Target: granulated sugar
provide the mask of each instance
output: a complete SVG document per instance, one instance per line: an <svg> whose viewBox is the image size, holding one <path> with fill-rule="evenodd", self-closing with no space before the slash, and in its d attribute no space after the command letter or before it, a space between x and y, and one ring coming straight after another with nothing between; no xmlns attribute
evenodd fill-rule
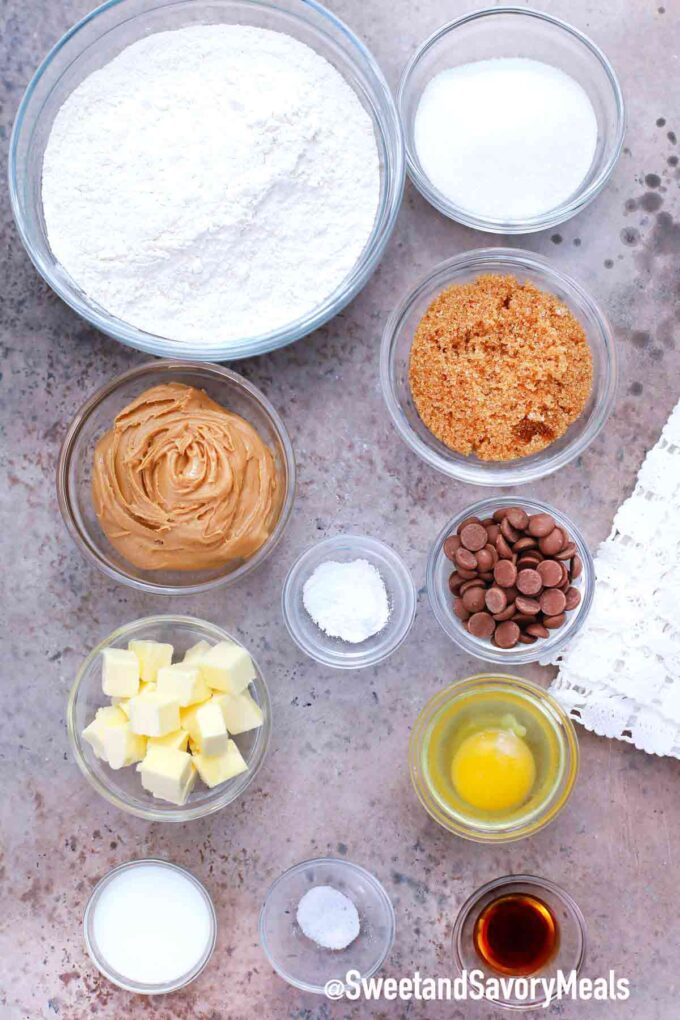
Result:
<svg viewBox="0 0 680 1020"><path fill-rule="evenodd" d="M501 220L525 219L538 216L562 204L574 194L589 171L597 145L597 119L589 97L579 83L560 69L535 60L520 58L498 58L462 65L442 71L429 82L422 95L415 119L415 145L422 168L433 185L451 202L479 217Z"/></svg>

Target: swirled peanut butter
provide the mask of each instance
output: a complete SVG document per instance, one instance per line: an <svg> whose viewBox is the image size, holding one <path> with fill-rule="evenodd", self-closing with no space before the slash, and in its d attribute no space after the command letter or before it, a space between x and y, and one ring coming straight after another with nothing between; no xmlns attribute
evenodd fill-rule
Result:
<svg viewBox="0 0 680 1020"><path fill-rule="evenodd" d="M112 545L129 563L146 570L196 570L218 567L234 559L251 557L265 541L276 522L283 492L272 454L252 425L239 416L221 407L200 390L176 382L150 388L119 412L111 429L98 441L95 451L92 490L95 511L101 526Z"/></svg>

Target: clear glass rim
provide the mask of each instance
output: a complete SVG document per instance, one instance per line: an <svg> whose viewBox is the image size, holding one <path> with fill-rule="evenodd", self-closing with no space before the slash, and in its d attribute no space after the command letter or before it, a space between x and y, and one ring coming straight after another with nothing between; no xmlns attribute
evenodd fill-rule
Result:
<svg viewBox="0 0 680 1020"><path fill-rule="evenodd" d="M97 882L87 902L83 919L83 933L86 949L91 960L103 976L112 983L127 991L143 995L164 994L179 990L195 980L206 967L212 956L215 948L217 935L217 919L213 901L203 883L189 870L172 862L158 858L141 858L126 862L112 869ZM130 981L109 966L98 952L92 929L94 910L103 891L112 879L122 872L150 864L165 867L181 874L190 881L201 894L208 909L211 932L204 954L193 968L180 978L173 981L160 984L147 984Z"/></svg>
<svg viewBox="0 0 680 1020"><path fill-rule="evenodd" d="M407 169L409 176L418 190L428 202L444 215L471 228L491 233L506 234L534 233L555 226L573 217L594 199L608 181L621 154L626 128L626 110L621 86L612 65L604 53L588 36L558 17L536 9L513 6L501 6L484 8L464 15L443 25L429 36L418 48L407 63L402 73L397 92L397 105L403 126L407 121L405 107L412 76L420 61L440 39L461 27L479 19L501 15L520 15L541 21L569 35L586 48L599 63L604 71L613 94L617 113L616 133L606 161L599 174L587 187L580 190L569 200L539 216L503 220L478 216L452 202L434 187L420 168L418 159L409 141L409 132L404 130Z"/></svg>
<svg viewBox="0 0 680 1020"><path fill-rule="evenodd" d="M102 572L115 581L136 589L158 595L181 595L194 594L233 584L256 569L278 546L291 517L296 493L296 464L291 440L282 419L263 392L247 379L224 366L195 361L157 360L128 369L96 390L76 412L62 442L57 465L57 493L59 509L69 534L82 554ZM81 431L103 400L126 384L156 373L170 374L192 372L218 380L227 380L248 394L261 408L270 421L282 447L286 473L286 490L276 525L265 543L237 569L202 582L193 582L188 579L186 584L164 585L140 579L124 572L110 562L89 539L79 526L76 515L73 510L71 488L69 483L71 462Z"/></svg>
<svg viewBox="0 0 680 1020"><path fill-rule="evenodd" d="M455 965L459 973L464 970L461 944L463 927L469 915L482 898L491 892L515 885L524 885L535 886L538 891L545 890L550 892L563 904L574 919L578 936L578 954L574 970L579 974L585 961L587 948L587 926L582 912L572 895L551 880L525 873L520 874L503 876L488 882L473 892L462 905L457 915L452 932L451 942ZM494 1005L508 1010L523 1011L540 1007L542 1002L513 1003L491 999Z"/></svg>
<svg viewBox="0 0 680 1020"><path fill-rule="evenodd" d="M580 759L579 745L573 723L554 697L542 687L519 676L495 672L477 674L453 683L439 691L426 702L417 717L412 729L409 744L409 769L412 785L419 801L431 818L452 834L476 843L497 844L513 842L536 834L557 817L570 797L578 775ZM475 690L485 688L506 690L513 693L520 692L535 702L552 717L561 735L562 772L554 788L546 798L538 814L528 819L521 819L504 829L484 830L477 828L473 821L460 820L444 810L432 794L424 779L421 764L421 748L433 719L443 705Z"/></svg>
<svg viewBox="0 0 680 1020"><path fill-rule="evenodd" d="M610 325L600 307L576 279L563 272L544 257L523 249L495 247L468 251L439 263L419 280L400 300L388 318L383 331L380 353L380 374L383 397L389 414L401 438L421 459L440 472L457 480L483 486L507 486L534 482L559 470L584 452L602 430L612 410L616 397L618 370L616 348ZM541 460L528 457L506 462L486 462L469 458L470 463L453 461L449 455L432 450L414 431L402 409L394 385L394 369L395 347L403 321L416 303L430 291L447 285L456 274L467 271L483 273L494 263L498 263L509 272L531 271L541 275L548 290L552 284L576 293L596 326L599 337L590 337L586 329L589 346L602 348L605 363L601 391L595 394L592 412L582 434L575 438L558 453ZM499 469L499 465L512 465Z"/></svg>
<svg viewBox="0 0 680 1020"><path fill-rule="evenodd" d="M453 516L442 528L431 546L426 567L426 587L430 604L437 621L446 635L465 652L481 660L507 666L523 665L552 657L574 638L585 622L592 606L595 584L595 569L593 557L579 529L566 514L547 503L533 499L509 497L490 497L468 506ZM576 614L572 626L555 629L549 638L539 640L533 645L518 645L506 651L474 637L446 611L436 577L444 540L468 517L476 516L482 519L493 514L494 510L516 505L536 513L547 513L568 530L583 564L580 605L572 612Z"/></svg>
<svg viewBox="0 0 680 1020"><path fill-rule="evenodd" d="M345 859L329 857L317 857L300 862L290 867L277 877L268 889L259 915L258 930L260 942L266 957L273 969L289 984L301 990L317 994L324 994L324 987L311 984L295 978L278 964L271 952L266 936L265 925L267 912L272 894L282 884L294 875L320 865L332 865L355 873L369 884L385 908L388 919L388 930L383 949L374 964L361 976L367 980L382 967L393 945L396 931L396 919L393 905L382 883L369 871L362 866Z"/></svg>
<svg viewBox="0 0 680 1020"><path fill-rule="evenodd" d="M372 108L370 114L376 134L381 134L385 158L381 175L386 182L371 234L356 264L340 286L323 302L298 319L266 333L220 344L202 345L157 336L135 327L105 312L100 313L63 285L53 272L49 263L38 257L32 246L20 199L17 162L19 141L32 97L41 79L63 48L83 29L100 16L117 7L126 5L130 0L107 0L74 24L47 53L30 80L17 111L10 138L8 165L8 180L11 210L23 245L36 270L52 290L79 315L97 329L127 346L156 356L209 362L226 360L234 361L279 349L318 329L342 310L363 288L381 259L394 227L401 203L405 180L405 154L401 123L391 91L376 60L368 49L343 21L316 0L296 0L300 13L293 16L319 30L309 19L307 8L346 38L360 61L367 65L384 105L381 116ZM243 0L255 8L278 10L274 0ZM156 7L171 7L174 0L157 0Z"/></svg>
<svg viewBox="0 0 680 1020"><path fill-rule="evenodd" d="M264 717L258 752L250 763L240 783L230 781L222 794L213 800L192 806L191 802L164 810L157 809L151 802L147 808L137 807L100 780L90 767L84 755L76 722L76 704L81 685L91 666L103 650L117 640L139 631L157 626L184 625L192 627L217 641L230 640L245 648L239 639L223 628L199 618L185 615L159 614L138 619L122 625L97 644L86 657L79 668L68 696L66 715L69 743L80 771L96 792L112 805L128 814L154 822L185 822L204 817L221 810L244 794L255 778L265 760L271 736L272 720L272 706L267 682L255 658L251 656L256 667L263 697L261 705Z"/></svg>
<svg viewBox="0 0 680 1020"><path fill-rule="evenodd" d="M370 536L345 533L323 539L306 548L294 561L288 571L282 588L281 605L284 623L291 638L301 651L315 661L332 668L346 670L362 669L382 662L396 651L405 641L413 626L417 609L417 591L410 571L398 553L387 544ZM299 589L302 573L310 561L323 549L331 553L336 546L356 542L358 555L363 549L369 552L376 548L388 560L403 583L406 601L404 625L395 631L390 641L370 652L361 651L361 645L356 646L348 645L347 651L326 652L320 643L310 644L295 623L292 607Z"/></svg>

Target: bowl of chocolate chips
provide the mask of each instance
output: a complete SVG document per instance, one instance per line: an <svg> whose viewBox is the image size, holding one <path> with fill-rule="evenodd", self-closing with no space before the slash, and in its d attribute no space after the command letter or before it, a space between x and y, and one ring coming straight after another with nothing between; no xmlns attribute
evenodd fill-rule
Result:
<svg viewBox="0 0 680 1020"><path fill-rule="evenodd" d="M482 660L506 664L521 664L536 661L551 662L583 625L592 603L595 578L593 559L578 528L563 512L536 500L497 497L481 501L455 515L440 532L432 545L427 568L427 590L436 618L448 636L464 650Z"/></svg>

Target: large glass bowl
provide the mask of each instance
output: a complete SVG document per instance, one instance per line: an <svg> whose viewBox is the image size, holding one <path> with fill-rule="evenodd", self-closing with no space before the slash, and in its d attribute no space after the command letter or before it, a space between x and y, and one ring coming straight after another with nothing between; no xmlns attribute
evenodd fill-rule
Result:
<svg viewBox="0 0 680 1020"><path fill-rule="evenodd" d="M422 43L404 69L398 92L398 105L404 131L409 176L423 196L443 214L474 229L508 235L534 232L557 225L580 212L605 186L621 153L625 130L625 113L622 92L615 72L605 55L586 35L556 17L524 7L491 7L466 14L443 26ZM530 58L556 67L580 83L591 101L597 121L598 135L596 149L590 168L577 190L558 206L536 216L519 219L490 219L456 205L432 184L419 161L414 139L414 128L417 111L424 89L434 76L446 69L476 61L508 57Z"/></svg>
<svg viewBox="0 0 680 1020"><path fill-rule="evenodd" d="M75 415L62 444L57 471L57 488L60 510L69 533L86 558L113 580L154 594L167 595L191 594L234 583L257 567L278 545L290 517L295 495L295 461L290 441L282 420L262 392L240 375L222 366L178 361L167 362L155 361L129 370L105 385L90 397ZM268 538L250 558L236 559L217 567L193 571L167 570L145 570L130 563L114 548L101 528L94 509L91 486L94 451L99 438L111 428L115 417L126 405L150 387L171 381L202 389L221 406L240 415L255 428L272 453L280 481L280 498L273 512Z"/></svg>
<svg viewBox="0 0 680 1020"><path fill-rule="evenodd" d="M370 52L340 19L313 0L110 0L80 20L50 51L32 78L17 114L10 145L9 182L11 203L20 236L33 263L48 284L72 308L98 329L127 345L158 356L213 361L237 359L277 349L313 331L339 312L363 287L379 261L392 231L403 193L404 161L401 127L392 96L380 70ZM335 66L352 87L372 119L380 161L380 199L372 234L351 273L322 304L309 310L303 317L267 333L213 345L182 342L144 332L112 315L90 300L53 257L47 238L41 198L42 159L54 118L67 96L90 73L106 64L131 43L154 32L183 28L189 24L241 23L283 32L308 45Z"/></svg>
<svg viewBox="0 0 680 1020"><path fill-rule="evenodd" d="M441 263L416 284L397 306L387 321L382 338L380 368L383 397L398 432L410 448L428 464L452 478L479 485L499 486L533 482L558 470L583 453L602 429L612 409L616 393L617 367L615 347L610 327L602 311L580 283L564 273L547 259L527 251L505 248L489 248L470 251ZM584 329L593 359L593 380L591 394L580 416L560 438L538 453L509 461L487 461L455 452L434 436L420 418L412 398L409 380L409 367L411 347L418 323L435 297L450 285L469 283L482 274L510 274L556 296L567 305Z"/></svg>
<svg viewBox="0 0 680 1020"><path fill-rule="evenodd" d="M185 822L208 815L220 810L242 795L255 777L264 760L271 733L271 707L268 689L261 670L253 658L257 678L250 684L250 692L263 711L263 726L233 737L249 769L230 780L211 789L198 779L185 804L180 806L157 798L143 788L135 765L115 770L96 756L90 744L82 739L82 731L93 719L97 709L111 702L102 692L101 671L101 653L108 648L127 648L129 640L153 640L174 645L174 660L178 661L190 647L204 639L213 645L221 641L240 642L225 630L209 622L188 616L161 615L144 618L121 626L93 649L82 664L70 692L67 707L67 725L70 744L78 767L91 785L104 799L123 811L150 821L167 822Z"/></svg>

